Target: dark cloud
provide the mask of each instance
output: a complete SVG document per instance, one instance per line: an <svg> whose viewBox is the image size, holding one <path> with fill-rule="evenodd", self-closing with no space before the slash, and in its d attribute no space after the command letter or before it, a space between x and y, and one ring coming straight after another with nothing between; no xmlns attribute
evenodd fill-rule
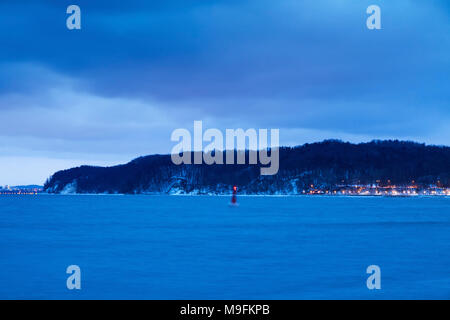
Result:
<svg viewBox="0 0 450 320"><path fill-rule="evenodd" d="M280 127L282 140L295 144L318 139L340 137L356 140L375 138L408 138L434 143L446 143L450 138L448 130L450 89L450 26L448 1L435 0L427 1L376 1L382 9L382 30L372 31L366 29L366 8L374 1L362 0L335 1L331 0L299 1L295 0L197 1L110 1L75 0L82 10L82 31L68 31L65 24L67 3L51 0L16 1L4 0L0 3L0 119L3 124L0 149L6 155L20 139L20 149L45 152L50 157L71 148L79 157L84 153L119 153L131 156L142 153L170 151L170 133L174 128L191 125L193 120L204 120L215 127Z"/></svg>

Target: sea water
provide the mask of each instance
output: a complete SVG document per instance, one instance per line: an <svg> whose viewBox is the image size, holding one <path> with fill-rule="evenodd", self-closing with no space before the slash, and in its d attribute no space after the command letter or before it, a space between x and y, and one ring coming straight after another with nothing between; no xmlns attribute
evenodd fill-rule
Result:
<svg viewBox="0 0 450 320"><path fill-rule="evenodd" d="M443 197L413 197L409 198L300 196L282 197L238 197L239 207L229 207L229 197L199 196L114 196L88 195L64 196L40 195L36 196L0 196L0 298L5 299L370 299L450 299L450 199ZM68 290L66 268L75 264L81 269L81 290ZM369 290L366 284L368 276L366 270L369 265L378 265L381 271L381 289Z"/></svg>

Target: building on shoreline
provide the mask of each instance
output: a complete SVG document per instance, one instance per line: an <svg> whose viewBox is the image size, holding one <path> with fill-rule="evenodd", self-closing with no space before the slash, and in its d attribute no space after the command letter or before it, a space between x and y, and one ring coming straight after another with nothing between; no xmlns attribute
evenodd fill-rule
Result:
<svg viewBox="0 0 450 320"><path fill-rule="evenodd" d="M393 185L386 185L382 186L377 184L372 184L368 185L339 185L327 188L314 187L312 184L308 190L303 190L302 194L316 195L320 194L331 195L344 195L351 196L349 195L370 196L416 196L420 195L435 196L446 196L450 195L450 188L446 188L435 185L426 186L426 187L415 185L414 184L401 186Z"/></svg>
<svg viewBox="0 0 450 320"><path fill-rule="evenodd" d="M0 195L36 195L40 193L43 193L43 187L37 186L23 186L11 187L7 185L4 187L0 187Z"/></svg>

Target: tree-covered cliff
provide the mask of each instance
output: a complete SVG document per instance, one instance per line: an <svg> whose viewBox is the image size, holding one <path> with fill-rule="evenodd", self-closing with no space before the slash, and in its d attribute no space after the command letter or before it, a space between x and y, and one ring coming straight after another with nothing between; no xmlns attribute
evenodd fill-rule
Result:
<svg viewBox="0 0 450 320"><path fill-rule="evenodd" d="M126 164L112 167L100 167L84 166L57 172L46 182L44 187L47 192L54 193L68 192L81 193L211 193L215 194L228 193L233 185L238 185L240 193L255 194L296 194L309 189L312 184L315 188L330 189L342 184L385 184L406 185L412 183L423 187L433 184L439 184L444 187L450 187L450 147L430 146L411 142L391 141L373 141L369 143L352 144L334 140L294 147L284 147L280 149L280 166L278 174L271 176L260 176L260 165L173 165L170 155L153 155L138 158Z"/></svg>

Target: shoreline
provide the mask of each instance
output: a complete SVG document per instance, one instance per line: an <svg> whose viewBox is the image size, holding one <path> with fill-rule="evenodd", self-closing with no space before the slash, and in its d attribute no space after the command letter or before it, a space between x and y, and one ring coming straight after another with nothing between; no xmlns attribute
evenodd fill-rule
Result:
<svg viewBox="0 0 450 320"><path fill-rule="evenodd" d="M241 194L237 197L306 197L311 198L315 197L338 198L438 198L450 198L450 195L439 195L441 194L433 195L362 195L358 194L354 195L320 194ZM0 197L5 196L147 196L152 197L150 196L185 197L230 197L232 193L228 194L178 194L156 193L123 194L117 193L118 194L98 193L64 193L66 194L58 193L39 193L35 194L0 194Z"/></svg>

